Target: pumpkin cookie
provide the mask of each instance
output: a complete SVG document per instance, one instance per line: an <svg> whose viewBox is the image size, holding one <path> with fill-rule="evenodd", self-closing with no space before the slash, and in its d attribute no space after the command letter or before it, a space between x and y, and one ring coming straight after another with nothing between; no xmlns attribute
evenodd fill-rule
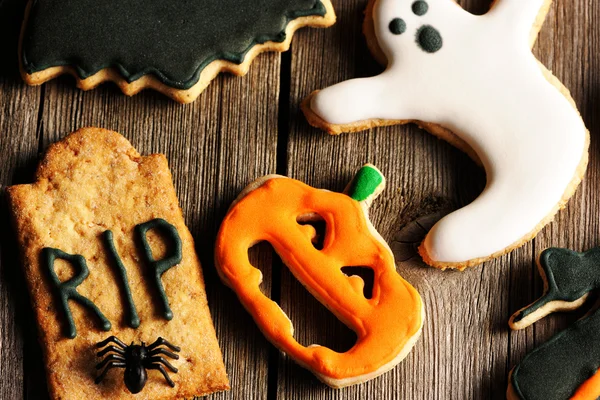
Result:
<svg viewBox="0 0 600 400"><path fill-rule="evenodd" d="M275 175L266 176L249 185L232 205L222 224L218 235L215 254L217 269L223 281L234 290L265 336L277 347L328 385L337 388L359 383L373 378L389 370L406 357L420 335L423 322L423 304L417 291L396 272L394 258L388 246L374 228L368 218L368 207L384 188L385 180L375 167L368 165L360 170L344 194L315 189L295 180ZM319 345L303 346L294 339L292 323L279 305L263 294L259 287L262 280L261 272L250 264L247 250L260 241L268 241L295 277L324 305L338 318L356 333L358 340L348 352L340 353ZM364 295L365 282L358 276L346 276L343 267L358 267L373 269L374 279L371 295ZM322 248L315 248L316 230L307 222L323 221L326 225Z"/></svg>
<svg viewBox="0 0 600 400"><path fill-rule="evenodd" d="M50 394L53 399L131 399L137 391L143 399L189 398L228 389L229 385L207 304L201 267L177 200L166 158L162 155L142 156L118 133L95 128L83 128L51 146L38 168L35 183L9 187L7 191L39 333L45 360Z"/></svg>
<svg viewBox="0 0 600 400"><path fill-rule="evenodd" d="M367 10L364 28L369 46L377 58L387 64L387 69L379 76L349 80L313 93L301 105L310 123L333 134L357 131L377 126L415 123L466 152L487 171L487 186L474 202L440 220L431 230L420 247L420 253L427 264L443 269L450 268L464 269L509 252L533 238L569 200L583 177L588 161L589 134L568 91L532 54L531 49L552 0L496 0L488 14L477 16L464 10L452 0L371 0Z"/></svg>
<svg viewBox="0 0 600 400"><path fill-rule="evenodd" d="M600 313L597 307L586 316L527 355L511 372L507 396L509 400L594 400L600 397L600 320ZM532 304L520 310L511 317L509 324L512 329L523 329L553 312L574 310L583 305L589 294L600 290L600 248L595 248L582 253L560 248L551 248L542 252L538 260L539 272L544 281L544 295Z"/></svg>
<svg viewBox="0 0 600 400"><path fill-rule="evenodd" d="M51 0L30 0L21 36L21 74L29 85L38 85L65 73L73 74L80 89L89 90L106 81L115 82L126 95L133 95L145 88L152 88L182 103L192 102L221 71L242 75L246 74L253 59L263 51L284 51L288 49L294 32L304 26L326 27L335 23L335 15L329 0L212 0L198 1L176 0L166 1L155 0L139 1Z"/></svg>

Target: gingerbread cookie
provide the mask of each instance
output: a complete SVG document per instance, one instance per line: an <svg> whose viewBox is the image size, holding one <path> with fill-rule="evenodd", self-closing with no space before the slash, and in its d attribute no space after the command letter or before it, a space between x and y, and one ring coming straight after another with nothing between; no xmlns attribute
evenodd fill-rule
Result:
<svg viewBox="0 0 600 400"><path fill-rule="evenodd" d="M419 249L424 261L434 267L463 269L509 252L533 238L567 202L580 182L587 166L589 134L568 91L532 54L531 48L552 0L497 0L487 14L479 16L467 12L451 0L371 0L366 14L365 31L369 45L376 57L387 63L387 69L379 76L349 80L312 94L302 104L309 123L333 134L363 130L376 126L415 123L466 152L486 169L488 183L483 192L474 202L442 219L433 227Z"/></svg>
<svg viewBox="0 0 600 400"><path fill-rule="evenodd" d="M511 371L507 396L509 400L561 400L565 399L594 400L600 397L600 335L600 313L597 308L589 314L530 353ZM594 248L581 254L567 249L551 248L542 252L538 260L539 272L544 281L544 295L532 304L520 310L511 317L509 324L512 329L523 329L553 312L574 310L582 305L590 293L600 290L600 248Z"/></svg>
<svg viewBox="0 0 600 400"><path fill-rule="evenodd" d="M294 32L304 26L326 27L335 23L335 15L329 0L271 0L253 1L243 0L171 1L167 2L156 0L146 1L100 2L92 0L30 0L21 36L21 70L24 80L31 85L38 85L65 73L73 74L80 89L89 90L106 81L115 82L126 95L133 95L145 88L155 89L182 103L194 101L210 82L223 70L240 76L246 73L252 60L263 51L284 51L288 49Z"/></svg>
<svg viewBox="0 0 600 400"><path fill-rule="evenodd" d="M368 217L368 207L384 188L385 180L375 167L368 165L360 170L344 194L315 189L295 180L275 175L266 176L249 185L232 205L221 226L217 239L215 256L217 269L223 281L234 290L265 336L277 347L328 385L337 388L359 383L375 377L391 369L407 355L420 335L423 322L423 304L417 291L396 272L394 258L388 246L371 224ZM262 280L261 272L250 264L247 250L260 241L268 241L295 277L341 321L354 331L359 339L348 352L340 353L319 345L303 346L294 339L292 323L280 307L261 292L259 286ZM364 293L365 282L359 277L344 275L344 267L358 266L373 269L374 281L370 297ZM323 221L326 225L322 250L312 244L317 232L309 221Z"/></svg>
<svg viewBox="0 0 600 400"><path fill-rule="evenodd" d="M201 267L177 200L166 158L162 155L141 156L120 134L96 128L83 128L51 146L36 172L36 183L9 187L7 191L32 302L38 323L39 339L43 349L51 398L59 399L129 399L138 391L144 399L188 398L228 389L229 385L207 304Z"/></svg>

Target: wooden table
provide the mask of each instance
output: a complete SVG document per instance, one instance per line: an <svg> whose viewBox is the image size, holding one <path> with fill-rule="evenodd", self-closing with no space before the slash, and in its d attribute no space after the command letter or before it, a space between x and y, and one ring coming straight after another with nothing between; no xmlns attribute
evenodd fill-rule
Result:
<svg viewBox="0 0 600 400"><path fill-rule="evenodd" d="M82 126L97 126L115 130L125 135L141 153L162 152L168 156L181 205L195 239L206 277L209 303L231 382L232 391L210 397L217 399L482 399L504 398L509 370L529 351L583 314L552 316L521 332L510 333L506 324L510 314L539 296L543 287L534 267L535 255L548 246L563 246L581 250L600 244L599 142L600 119L600 3L596 0L555 0L534 52L569 88L592 135L588 175L564 211L530 243L505 256L464 272L443 272L425 267L414 250L436 218L473 200L485 185L485 174L465 155L414 126L380 128L361 133L332 137L310 127L299 110L299 102L312 91L352 77L374 75L381 70L369 54L361 32L362 14L367 0L333 0L339 22L331 29L304 29L295 36L291 52L260 55L245 78L222 75L214 81L195 103L183 106L149 90L129 99L110 83L90 92L79 91L68 77L35 88L24 86L17 73L16 43L25 0L0 0L0 186L31 182L40 152L67 134ZM372 221L396 253L399 273L418 288L424 300L427 315L423 334L412 353L394 370L365 384L340 390L329 389L277 351L264 338L236 298L217 278L212 260L215 233L226 210L239 191L253 179L269 173L284 174L318 187L341 191L354 171L365 162L375 163L388 178L388 187L371 209ZM0 400L47 398L40 350L3 195L0 204ZM265 288L293 320L298 340L303 344L318 343L343 351L351 346L354 335L309 295L264 245L252 256L265 274ZM487 11L490 0L461 0L462 5L476 14Z"/></svg>

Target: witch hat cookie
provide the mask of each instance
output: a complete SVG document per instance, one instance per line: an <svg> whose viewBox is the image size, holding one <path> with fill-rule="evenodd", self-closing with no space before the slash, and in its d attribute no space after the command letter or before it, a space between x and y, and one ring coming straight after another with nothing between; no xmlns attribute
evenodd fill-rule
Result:
<svg viewBox="0 0 600 400"><path fill-rule="evenodd" d="M600 397L600 313L597 307L587 315L531 352L511 371L507 396L509 400L594 400ZM518 311L511 317L509 324L512 329L523 329L553 312L574 310L582 306L591 293L599 294L600 286L600 248L595 248L582 253L560 248L551 248L542 252L538 260L539 271L544 283L544 295L530 305Z"/></svg>
<svg viewBox="0 0 600 400"><path fill-rule="evenodd" d="M303 109L310 123L333 134L363 130L376 126L415 123L466 152L486 169L487 186L475 201L440 220L428 234L420 248L424 261L434 267L463 269L504 254L532 239L568 201L583 177L587 164L589 135L568 91L532 54L531 47L550 5L551 0L497 0L487 14L478 16L469 13L451 0L371 0L367 11L365 30L370 47L377 58L387 63L387 69L379 76L349 80L313 93L303 102Z"/></svg>

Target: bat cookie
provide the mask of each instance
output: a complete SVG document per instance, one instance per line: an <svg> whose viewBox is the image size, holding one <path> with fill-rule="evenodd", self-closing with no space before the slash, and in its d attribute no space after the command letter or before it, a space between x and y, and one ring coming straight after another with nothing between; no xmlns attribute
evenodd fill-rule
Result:
<svg viewBox="0 0 600 400"><path fill-rule="evenodd" d="M296 30L305 26L328 27L336 21L330 0L173 0L169 1L155 0L98 1L94 0L29 0L21 36L20 55L21 74L29 85L38 85L66 73L75 76L79 88L89 90L106 81L115 82L126 95L133 95L145 88L155 89L181 103L191 103L222 70L240 76L246 74L254 57L265 51L286 51Z"/></svg>
<svg viewBox="0 0 600 400"><path fill-rule="evenodd" d="M394 259L390 249L368 220L368 207L384 188L385 180L375 167L366 164L356 175L344 194L315 189L301 182L281 176L271 175L259 179L248 186L230 208L220 228L217 240L215 255L217 270L223 281L234 290L265 336L278 348L330 386L338 388L363 382L388 371L406 357L420 335L423 322L423 305L418 292L396 272ZM269 242L285 264L306 289L339 319L357 334L357 343L349 350L341 354L321 345L303 346L295 340L291 321L279 306L262 293L259 287L262 277L261 271L250 264L247 250L262 240ZM364 293L365 283L359 276L344 274L344 267L362 266L373 270L374 280L370 297ZM307 222L322 221L326 224L322 250L311 243L316 239L316 229Z"/></svg>
<svg viewBox="0 0 600 400"><path fill-rule="evenodd" d="M589 134L567 89L532 54L531 50L552 0L496 0L487 15L472 15L451 0L370 0L364 28L369 46L377 58L387 64L386 70L379 76L349 80L311 94L301 105L310 124L334 134L364 130L376 126L415 123L466 152L486 169L487 186L475 201L440 220L427 235L419 250L425 262L435 267L464 269L509 252L531 239L548 223L573 194L584 175L588 159Z"/></svg>
<svg viewBox="0 0 600 400"><path fill-rule="evenodd" d="M531 352L511 371L507 396L508 400L597 400L600 395L600 313L597 307L574 324ZM538 260L539 271L544 283L544 295L532 304L520 310L511 317L509 324L512 329L523 329L553 312L574 310L582 306L591 293L597 294L600 289L600 248L595 248L582 253L560 248L551 248L542 252Z"/></svg>
<svg viewBox="0 0 600 400"><path fill-rule="evenodd" d="M229 384L207 303L201 267L177 200L166 158L158 154L143 157L118 133L96 128L84 128L53 144L38 167L35 183L8 187L7 192L32 303L37 318L39 339L43 350L50 396L54 399L132 399L159 399L190 398L228 389Z"/></svg>

